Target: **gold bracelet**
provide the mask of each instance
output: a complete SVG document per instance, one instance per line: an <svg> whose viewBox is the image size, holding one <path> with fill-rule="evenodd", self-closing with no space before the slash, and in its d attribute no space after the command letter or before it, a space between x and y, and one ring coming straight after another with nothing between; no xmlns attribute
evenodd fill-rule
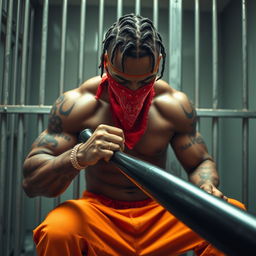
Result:
<svg viewBox="0 0 256 256"><path fill-rule="evenodd" d="M80 143L78 144L74 147L73 148L71 151L70 158L71 163L74 168L78 170L81 170L85 168L85 166L81 166L78 162L77 157L77 152L79 148L83 143Z"/></svg>

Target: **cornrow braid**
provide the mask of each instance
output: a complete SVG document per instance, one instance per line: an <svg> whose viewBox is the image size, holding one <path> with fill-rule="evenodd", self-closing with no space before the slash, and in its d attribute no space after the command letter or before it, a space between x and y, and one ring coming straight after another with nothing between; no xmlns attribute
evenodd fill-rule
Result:
<svg viewBox="0 0 256 256"><path fill-rule="evenodd" d="M161 35L158 33L151 20L143 17L139 15L132 14L128 14L119 18L119 20L112 25L107 32L103 41L103 49L101 57L101 63L99 67L101 70L101 76L103 75L104 69L104 56L107 51L109 55L112 64L115 56L115 52L119 49L121 53L122 62L122 68L124 71L124 56L137 57L142 57L150 55L152 59L152 72L156 62L154 52L156 51L162 54L162 66L160 75L158 79L162 77L164 72L166 55L165 49L162 40Z"/></svg>

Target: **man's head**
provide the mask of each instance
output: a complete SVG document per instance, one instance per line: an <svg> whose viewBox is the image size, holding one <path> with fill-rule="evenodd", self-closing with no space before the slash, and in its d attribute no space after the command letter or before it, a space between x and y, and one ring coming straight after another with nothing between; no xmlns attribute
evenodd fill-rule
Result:
<svg viewBox="0 0 256 256"><path fill-rule="evenodd" d="M108 66L115 75L115 76L123 78L128 76L137 80L144 79L150 80L150 75L153 75L157 73L160 59L160 55L162 58L162 66L159 78L163 76L165 61L165 51L160 34L156 30L152 23L148 18L144 18L138 15L129 14L122 17L112 25L106 34L103 43L103 50L101 58L101 76L104 71L104 63ZM135 59L139 61L134 62Z"/></svg>

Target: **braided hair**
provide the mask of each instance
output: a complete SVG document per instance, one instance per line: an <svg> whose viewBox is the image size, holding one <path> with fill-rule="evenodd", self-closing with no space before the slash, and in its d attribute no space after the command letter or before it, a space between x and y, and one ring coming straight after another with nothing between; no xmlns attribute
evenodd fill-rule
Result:
<svg viewBox="0 0 256 256"><path fill-rule="evenodd" d="M101 76L103 75L104 69L104 55L107 50L112 64L115 56L115 52L119 49L121 53L121 58L122 68L124 71L124 59L126 56L133 57L138 57L151 56L152 60L152 73L156 62L154 52L156 51L162 54L162 66L160 75L158 79L162 77L164 72L165 62L166 55L164 46L160 34L158 33L151 20L143 17L139 15L132 14L128 14L119 18L119 20L112 25L107 32L103 41L103 49L101 57L101 63L99 67L101 70Z"/></svg>

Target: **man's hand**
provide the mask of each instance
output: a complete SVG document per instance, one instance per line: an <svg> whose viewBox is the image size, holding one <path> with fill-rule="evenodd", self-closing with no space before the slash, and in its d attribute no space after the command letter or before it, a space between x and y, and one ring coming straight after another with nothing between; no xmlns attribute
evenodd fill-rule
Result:
<svg viewBox="0 0 256 256"><path fill-rule="evenodd" d="M221 191L216 188L216 186L214 186L211 182L207 182L203 184L199 187L210 194L214 195L215 196L219 197L227 201L227 197L225 196L224 195Z"/></svg>
<svg viewBox="0 0 256 256"><path fill-rule="evenodd" d="M99 160L103 159L108 162L112 156L114 152L119 150L123 151L125 146L124 143L125 140L123 131L120 129L112 126L100 124L89 139L83 144L79 148L77 155L77 159L79 164L83 166L93 165L97 163Z"/></svg>

